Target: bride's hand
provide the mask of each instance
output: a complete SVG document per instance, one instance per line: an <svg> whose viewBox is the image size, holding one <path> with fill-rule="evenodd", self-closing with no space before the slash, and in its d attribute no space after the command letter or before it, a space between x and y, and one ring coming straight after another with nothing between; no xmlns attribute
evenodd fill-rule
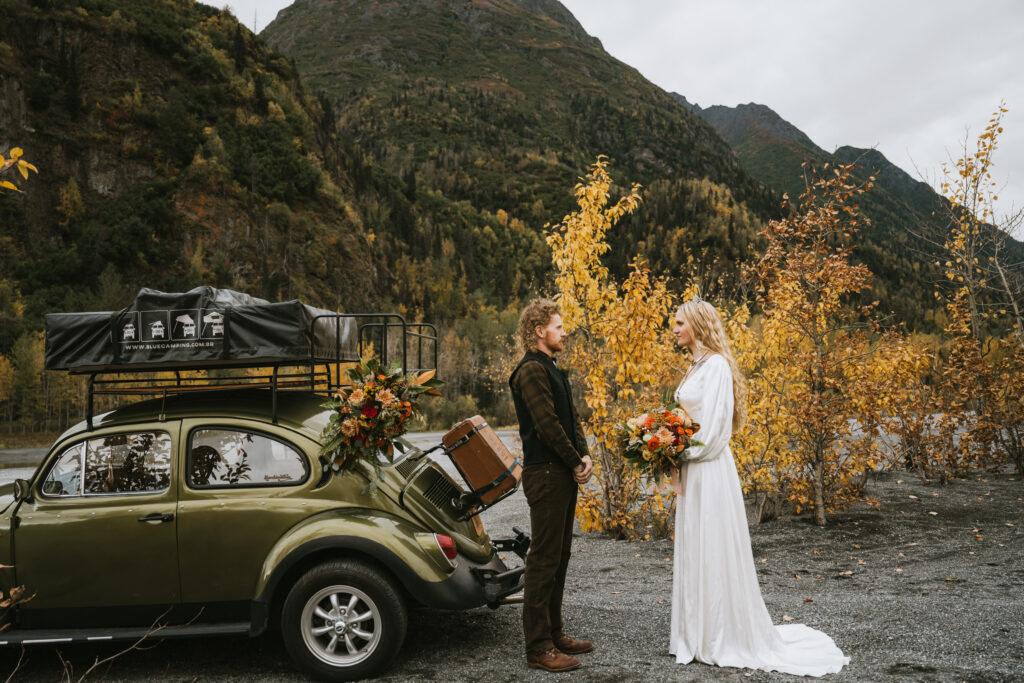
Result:
<svg viewBox="0 0 1024 683"><path fill-rule="evenodd" d="M681 482L680 477L680 470L674 468L671 472L670 480L673 491L675 492L677 496L683 496L683 491Z"/></svg>

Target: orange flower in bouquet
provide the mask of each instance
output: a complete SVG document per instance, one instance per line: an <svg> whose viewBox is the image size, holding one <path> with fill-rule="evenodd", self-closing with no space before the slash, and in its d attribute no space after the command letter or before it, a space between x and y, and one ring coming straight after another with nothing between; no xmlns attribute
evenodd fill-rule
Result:
<svg viewBox="0 0 1024 683"><path fill-rule="evenodd" d="M701 428L679 407L673 406L657 411L651 411L629 419L618 426L619 442L626 462L637 469L650 481L666 476L685 462L685 453L688 447L705 445L691 437Z"/></svg>

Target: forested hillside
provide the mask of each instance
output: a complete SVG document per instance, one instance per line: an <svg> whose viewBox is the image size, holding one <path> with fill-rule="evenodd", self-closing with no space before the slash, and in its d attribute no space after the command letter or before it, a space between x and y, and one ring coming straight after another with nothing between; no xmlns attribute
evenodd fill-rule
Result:
<svg viewBox="0 0 1024 683"><path fill-rule="evenodd" d="M467 304L467 274L452 265L456 254L477 253L469 276L501 290L501 299L527 291L529 275L545 266L536 232L428 191L413 205L417 189L371 164L352 143L337 134L337 111L303 85L288 60L270 49L228 13L188 0L134 2L127 0L0 0L4 20L0 26L0 145L20 145L39 170L18 193L0 194L0 277L5 287L1 354L23 330L40 329L42 314L55 310L113 309L125 306L140 285L177 291L201 284L230 287L272 299L299 297L311 303L351 311L400 303L419 312L462 314ZM527 255L510 269L510 253Z"/></svg>
<svg viewBox="0 0 1024 683"><path fill-rule="evenodd" d="M805 134L765 105L751 103L730 107L718 105L703 108L687 101L683 95L672 93L675 98L710 124L731 146L747 171L780 194L798 197L805 189L805 163L820 169L827 164L852 163L857 165L856 177L863 181L873 176L876 180L874 188L860 199L860 208L872 224L862 233L857 256L867 264L876 277L872 295L883 303L883 310L893 310L898 320L905 321L910 327L932 331L941 326L943 316L940 312L937 325L933 293L934 283L942 276L933 263L937 257L925 258L924 253L935 253L931 246L917 236L940 233L942 222L948 220L947 203L926 183L914 179L886 159L879 151L844 146L831 153L824 151Z"/></svg>
<svg viewBox="0 0 1024 683"><path fill-rule="evenodd" d="M337 105L342 129L376 162L403 178L492 212L502 211L537 231L547 222L556 222L574 206L569 190L599 153L609 156L615 179L644 184L644 204L613 239L609 267L621 274L636 250L645 254L657 271L676 276L694 267L684 265L691 254L720 274L735 275L737 259L749 254L762 221L779 213L779 199L748 175L713 129L631 68L607 54L596 39L587 36L563 6L552 0L465 2L459 0L401 3L350 0L328 3L300 0L284 10L261 34L271 45L293 58L309 87L324 91Z"/></svg>

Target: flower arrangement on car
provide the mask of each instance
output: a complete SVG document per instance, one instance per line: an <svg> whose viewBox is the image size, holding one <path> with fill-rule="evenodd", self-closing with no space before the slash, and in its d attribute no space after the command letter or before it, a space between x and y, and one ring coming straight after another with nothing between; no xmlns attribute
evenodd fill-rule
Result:
<svg viewBox="0 0 1024 683"><path fill-rule="evenodd" d="M672 470L680 467L685 460L685 452L689 447L705 445L691 437L701 428L681 407L671 406L660 410L646 412L618 425L619 442L625 461L639 470L648 481L656 481L671 474Z"/></svg>
<svg viewBox="0 0 1024 683"><path fill-rule="evenodd" d="M321 436L322 446L320 453L333 471L352 470L361 461L370 464L379 475L381 454L391 463L395 449L404 452L405 448L398 438L408 432L408 422L421 413L419 401L423 395L440 395L439 387L444 383L434 377L435 369L419 374L404 374L395 363L384 366L375 357L360 362L347 371L351 384L338 390L322 407L334 410Z"/></svg>

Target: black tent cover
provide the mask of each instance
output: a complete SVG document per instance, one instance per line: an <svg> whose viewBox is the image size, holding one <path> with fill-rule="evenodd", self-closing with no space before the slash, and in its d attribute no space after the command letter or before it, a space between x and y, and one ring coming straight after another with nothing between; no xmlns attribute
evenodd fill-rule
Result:
<svg viewBox="0 0 1024 683"><path fill-rule="evenodd" d="M250 366L358 359L357 325L353 318L305 305L296 300L274 303L230 290L202 286L183 293L167 293L146 288L141 289L130 307L114 312L55 313L46 315L45 369L83 372L178 369L235 366Z"/></svg>

